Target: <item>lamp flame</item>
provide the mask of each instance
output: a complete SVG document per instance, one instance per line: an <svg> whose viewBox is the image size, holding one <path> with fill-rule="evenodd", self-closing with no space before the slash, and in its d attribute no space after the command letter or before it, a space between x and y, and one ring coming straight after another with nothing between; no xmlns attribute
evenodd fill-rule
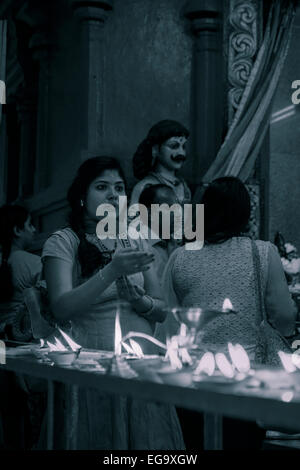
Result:
<svg viewBox="0 0 300 470"><path fill-rule="evenodd" d="M80 345L75 342L62 330L58 327L58 329L61 334L66 341L69 346L71 347L72 351L79 351L77 350L81 349L81 345Z"/></svg>
<svg viewBox="0 0 300 470"><path fill-rule="evenodd" d="M175 369L182 369L182 363L179 357L179 353L178 342L176 336L174 336L170 339L167 339L167 352L165 357L169 359L172 368Z"/></svg>
<svg viewBox="0 0 300 470"><path fill-rule="evenodd" d="M59 351L59 349L56 345L51 343L52 342L47 341L47 345L49 346L51 352L52 351Z"/></svg>
<svg viewBox="0 0 300 470"><path fill-rule="evenodd" d="M55 341L55 345L57 346L58 350L62 351L66 351L67 349L61 342L58 338L54 337Z"/></svg>
<svg viewBox="0 0 300 470"><path fill-rule="evenodd" d="M293 355L291 354L286 353L282 351L279 351L278 354L282 363L283 367L287 373L292 373L296 371L297 369L293 361Z"/></svg>
<svg viewBox="0 0 300 470"><path fill-rule="evenodd" d="M127 352L127 353L132 354L134 354L134 352L132 348L124 342L122 340L122 345Z"/></svg>
<svg viewBox="0 0 300 470"><path fill-rule="evenodd" d="M179 351L179 357L182 363L185 364L192 365L193 363L193 361L187 349L188 348L180 348Z"/></svg>
<svg viewBox="0 0 300 470"><path fill-rule="evenodd" d="M143 351L141 347L137 342L132 339L129 340L133 353L137 355L138 358L140 358L144 357Z"/></svg>
<svg viewBox="0 0 300 470"><path fill-rule="evenodd" d="M214 374L215 368L215 358L213 353L211 352L206 352L202 357L199 362L197 367L194 372L195 375L199 375L202 373L208 374L206 375L211 376Z"/></svg>
<svg viewBox="0 0 300 470"><path fill-rule="evenodd" d="M119 309L118 309L116 314L115 323L115 334L114 347L114 351L115 355L121 355L122 347L122 334L120 322L120 316Z"/></svg>
<svg viewBox="0 0 300 470"><path fill-rule="evenodd" d="M225 354L221 353L217 353L215 356L216 363L219 369L224 376L229 378L233 378L234 376L234 368L230 363L226 357Z"/></svg>
<svg viewBox="0 0 300 470"><path fill-rule="evenodd" d="M295 366L299 369L300 369L300 357L299 353L300 351L299 349L293 353L292 356L292 361Z"/></svg>
<svg viewBox="0 0 300 470"><path fill-rule="evenodd" d="M232 310L233 310L233 306L229 298L225 298L223 304L222 308L223 312L228 312Z"/></svg>
<svg viewBox="0 0 300 470"><path fill-rule="evenodd" d="M244 348L240 345L239 344L233 345L232 343L228 343L228 350L233 364L238 371L242 373L248 373L250 369L250 361L247 353Z"/></svg>
<svg viewBox="0 0 300 470"><path fill-rule="evenodd" d="M187 325L186 325L183 323L181 323L179 333L180 336L186 337L187 335Z"/></svg>

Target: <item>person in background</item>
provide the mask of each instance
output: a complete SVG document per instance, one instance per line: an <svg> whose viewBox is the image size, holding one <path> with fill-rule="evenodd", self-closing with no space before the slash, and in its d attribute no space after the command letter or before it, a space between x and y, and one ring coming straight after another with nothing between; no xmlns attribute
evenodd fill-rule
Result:
<svg viewBox="0 0 300 470"><path fill-rule="evenodd" d="M170 213L170 238L166 239L163 237L162 230L162 221L160 217L159 233L155 234L151 225L151 206L154 204L166 204L170 207L178 202L173 189L166 185L162 184L156 184L145 188L142 192L139 199L139 203L144 205L148 211L148 217L147 224L150 229L148 240L150 248L154 255L154 266L160 280L162 276L170 255L179 245L182 240L176 240L173 238L174 226L174 214Z"/></svg>
<svg viewBox="0 0 300 470"><path fill-rule="evenodd" d="M183 178L177 175L186 160L186 143L189 136L189 131L179 122L172 120L163 120L155 124L149 131L147 136L139 145L133 157L133 169L134 175L139 181L133 188L131 196L131 204L137 203L143 190L148 186L159 184L163 184L168 186L174 191L178 203L182 204L191 202L191 192Z"/></svg>
<svg viewBox="0 0 300 470"><path fill-rule="evenodd" d="M23 293L26 288L35 285L42 270L42 265L40 257L28 251L36 231L35 227L32 225L31 216L27 209L18 205L5 205L0 208L0 242L2 249L2 260L0 270L0 302L10 302L12 307L16 307L23 302Z"/></svg>
<svg viewBox="0 0 300 470"><path fill-rule="evenodd" d="M35 229L32 224L30 214L26 208L18 205L5 205L0 208L0 243L2 253L0 271L0 309L5 318L0 316L0 321L7 324L6 330L9 339L24 341L32 340L32 335L30 317L24 305L24 290L35 285L40 275L42 266L40 257L27 251L33 240ZM3 441L2 446L7 449L24 449L30 447L34 439L31 434L30 413L28 407L28 396L20 386L20 376L17 381L15 374L8 372L3 372L0 377L1 385L1 409L3 432Z"/></svg>
<svg viewBox="0 0 300 470"><path fill-rule="evenodd" d="M207 187L201 201L205 208L204 215L205 241L202 249L190 251L181 246L171 256L165 274L163 289L168 296L170 306L178 305L183 306L200 305L203 309L222 310L224 298L229 298L237 314L222 315L207 324L203 331L199 345L205 350L216 352L227 352L227 343L240 344L246 349L251 361L255 359L255 350L257 342L257 319L262 320L262 314L259 310L259 293L256 288L255 276L261 275L264 301L269 322L284 336L289 337L295 334L296 309L290 295L278 251L272 243L260 240L253 242L245 234L250 215L250 199L246 186L236 177L223 177L215 180ZM224 418L224 449L255 448L261 446L264 433L256 424ZM191 423L197 418L192 412L186 426L182 423L186 436L187 447L196 445L193 434L189 432ZM178 328L169 316L161 326L158 336L162 338L163 329L171 330L173 323L174 331ZM256 245L260 262L260 274L255 271L253 244Z"/></svg>

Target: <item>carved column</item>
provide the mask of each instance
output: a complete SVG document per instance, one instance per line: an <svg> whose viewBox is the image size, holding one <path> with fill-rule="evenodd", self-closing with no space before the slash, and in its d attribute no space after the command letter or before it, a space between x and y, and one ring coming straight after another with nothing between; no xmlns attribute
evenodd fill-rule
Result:
<svg viewBox="0 0 300 470"><path fill-rule="evenodd" d="M25 92L22 96L18 97L18 103L17 107L20 124L20 154L19 177L19 198L23 199L32 195L34 188L34 178L36 163L36 115L37 109L36 96Z"/></svg>
<svg viewBox="0 0 300 470"><path fill-rule="evenodd" d="M30 27L31 35L28 46L32 53L32 57L38 64L38 86L36 144L36 162L34 184L34 192L38 192L44 189L50 185L50 171L49 171L51 139L49 133L49 126L50 96L49 89L51 81L51 57L54 47L53 35L52 31L55 20L55 13L56 3L52 0L27 0L23 7L18 13L16 18L25 23Z"/></svg>
<svg viewBox="0 0 300 470"><path fill-rule="evenodd" d="M81 24L81 71L80 69L82 89L81 91L82 103L82 108L80 128L81 130L81 158L82 160L101 151L104 129L104 85L105 81L104 76L105 70L104 31L104 26L107 19L113 8L113 0L71 0L74 13L79 19Z"/></svg>
<svg viewBox="0 0 300 470"><path fill-rule="evenodd" d="M228 92L228 126L230 126L241 99L251 73L254 63L262 38L262 2L259 0L229 0L225 28L228 47L228 83L229 87ZM266 211L267 207L262 207L261 202L264 198L264 190L261 185L262 180L259 160L256 166L253 170L252 177L247 181L247 186L251 199L251 215L249 224L250 228L249 233L253 238L259 238L262 226L261 221L267 217Z"/></svg>
<svg viewBox="0 0 300 470"><path fill-rule="evenodd" d="M184 15L190 21L193 34L195 38L193 64L192 115L194 146L193 172L195 179L196 186L200 185L200 180L214 159L221 144L223 128L223 89L224 85L223 81L222 28L222 14L223 2L219 0L190 0L185 4Z"/></svg>

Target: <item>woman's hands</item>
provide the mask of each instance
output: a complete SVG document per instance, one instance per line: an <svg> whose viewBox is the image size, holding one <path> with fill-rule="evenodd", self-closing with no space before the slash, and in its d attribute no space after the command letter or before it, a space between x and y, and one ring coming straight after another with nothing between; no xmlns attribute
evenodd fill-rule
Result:
<svg viewBox="0 0 300 470"><path fill-rule="evenodd" d="M131 281L126 277L121 277L116 280L117 288L119 297L129 302L133 302L137 300L138 300L145 295L145 290L140 286L131 283Z"/></svg>
<svg viewBox="0 0 300 470"><path fill-rule="evenodd" d="M148 253L144 251L140 251L130 248L121 248L117 249L113 256L112 260L110 264L111 269L117 278L126 275L134 274L140 272L146 271L150 268L150 264L154 261L154 256L152 253Z"/></svg>
<svg viewBox="0 0 300 470"><path fill-rule="evenodd" d="M121 277L116 280L117 287L118 291L119 298L126 300L132 304L132 306L136 312L141 314L146 312L150 310L153 304L152 300L149 296L145 295L145 290L140 286L134 284L126 277Z"/></svg>

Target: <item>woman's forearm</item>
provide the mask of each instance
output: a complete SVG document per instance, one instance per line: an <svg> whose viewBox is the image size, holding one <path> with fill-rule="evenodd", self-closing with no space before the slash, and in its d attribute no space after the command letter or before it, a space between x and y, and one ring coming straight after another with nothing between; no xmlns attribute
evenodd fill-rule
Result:
<svg viewBox="0 0 300 470"><path fill-rule="evenodd" d="M166 316L166 312L164 310L166 306L164 301L160 299L152 297L148 295L145 295L139 299L134 302L134 308L138 314L146 318L150 321L155 322L163 322Z"/></svg>
<svg viewBox="0 0 300 470"><path fill-rule="evenodd" d="M105 290L115 281L116 277L115 271L110 264L99 271L84 283L68 292L61 295L56 301L52 303L52 310L55 317L59 320L70 320L75 317L84 314L85 310L90 307Z"/></svg>

